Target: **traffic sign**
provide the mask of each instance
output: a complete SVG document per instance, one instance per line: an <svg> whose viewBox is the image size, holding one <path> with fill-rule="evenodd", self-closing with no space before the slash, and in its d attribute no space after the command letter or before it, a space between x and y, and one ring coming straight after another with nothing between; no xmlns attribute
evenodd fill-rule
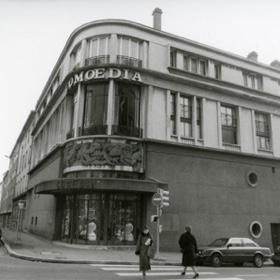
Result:
<svg viewBox="0 0 280 280"><path fill-rule="evenodd" d="M159 193L155 193L153 196L153 199L152 200L154 205L157 206L161 205L162 201L162 197Z"/></svg>

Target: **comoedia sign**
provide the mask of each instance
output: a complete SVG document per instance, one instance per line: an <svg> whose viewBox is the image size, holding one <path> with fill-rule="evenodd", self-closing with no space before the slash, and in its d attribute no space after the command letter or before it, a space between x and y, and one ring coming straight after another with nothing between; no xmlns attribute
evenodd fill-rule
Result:
<svg viewBox="0 0 280 280"><path fill-rule="evenodd" d="M139 72L132 71L127 69L109 68L94 68L96 69L92 69L75 74L70 78L67 84L69 90L72 86L73 86L84 81L96 80L101 79L117 79L119 78L125 80L130 80L138 82L142 82L141 76Z"/></svg>

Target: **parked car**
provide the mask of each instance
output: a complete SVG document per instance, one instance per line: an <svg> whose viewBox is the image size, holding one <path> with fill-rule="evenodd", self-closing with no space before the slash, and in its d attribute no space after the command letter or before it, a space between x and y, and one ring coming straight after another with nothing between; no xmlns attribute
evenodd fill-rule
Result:
<svg viewBox="0 0 280 280"><path fill-rule="evenodd" d="M210 245L208 247L199 249L197 264L211 263L215 267L220 267L224 263L233 263L238 266L242 266L245 262L249 263L253 263L255 267L262 267L264 262L271 258L271 252L269 248L261 247L255 242L248 238L237 238L223 238L217 239Z"/></svg>
<svg viewBox="0 0 280 280"><path fill-rule="evenodd" d="M271 259L275 265L280 266L280 246L278 246L275 251L271 258Z"/></svg>

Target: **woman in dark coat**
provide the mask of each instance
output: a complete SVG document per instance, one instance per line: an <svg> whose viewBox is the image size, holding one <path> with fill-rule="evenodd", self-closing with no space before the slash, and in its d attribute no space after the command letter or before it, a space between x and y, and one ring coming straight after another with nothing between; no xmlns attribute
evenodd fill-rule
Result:
<svg viewBox="0 0 280 280"><path fill-rule="evenodd" d="M151 269L150 264L150 259L147 254L148 248L150 246L153 244L153 239L150 233L149 234L149 230L148 226L145 226L143 229L142 233L138 236L136 250L136 255L139 255L139 270L143 272L143 279L146 279L146 271Z"/></svg>
<svg viewBox="0 0 280 280"><path fill-rule="evenodd" d="M193 278L198 278L199 276L195 264L195 254L198 252L196 240L194 236L191 232L192 230L191 226L186 226L185 229L185 233L182 234L179 240L179 244L181 249L182 254L182 266L184 266L184 271L180 274L185 275L188 266L191 266L192 269L195 274Z"/></svg>

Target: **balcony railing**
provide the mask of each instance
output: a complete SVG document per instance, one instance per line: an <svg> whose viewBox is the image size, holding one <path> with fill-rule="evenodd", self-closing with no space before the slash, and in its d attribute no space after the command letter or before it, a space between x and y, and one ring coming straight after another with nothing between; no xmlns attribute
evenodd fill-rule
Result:
<svg viewBox="0 0 280 280"><path fill-rule="evenodd" d="M81 127L79 129L79 136L97 135L107 135L107 125L91 125L93 126Z"/></svg>
<svg viewBox="0 0 280 280"><path fill-rule="evenodd" d="M98 56L87 58L86 61L86 66L98 66L106 64L108 64L110 60L110 56L108 55L100 55L102 56Z"/></svg>
<svg viewBox="0 0 280 280"><path fill-rule="evenodd" d="M126 136L141 138L142 138L142 129L140 128L133 127L121 126L113 125L112 128L112 133L113 135Z"/></svg>
<svg viewBox="0 0 280 280"><path fill-rule="evenodd" d="M138 59L130 57L118 55L117 58L117 63L120 64L125 65L131 67L136 67L141 68L142 66L142 61Z"/></svg>
<svg viewBox="0 0 280 280"><path fill-rule="evenodd" d="M140 128L133 127L121 126L113 125L112 128L112 135L125 136L140 138L142 138L142 131L144 131ZM102 135L108 135L108 126L106 125L93 125L91 126L83 127L79 127L78 134L78 136ZM75 131L76 130L72 129L66 134L66 138L67 140L73 138L74 138Z"/></svg>

